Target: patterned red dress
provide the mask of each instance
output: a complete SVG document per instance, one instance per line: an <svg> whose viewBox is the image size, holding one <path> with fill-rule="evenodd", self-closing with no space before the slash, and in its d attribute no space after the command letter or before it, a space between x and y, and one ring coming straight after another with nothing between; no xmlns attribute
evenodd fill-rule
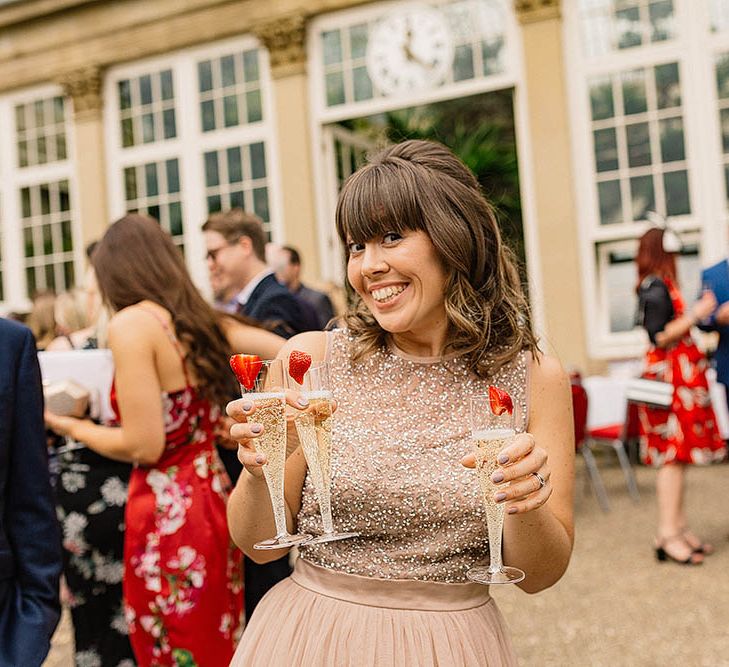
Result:
<svg viewBox="0 0 729 667"><path fill-rule="evenodd" d="M135 466L131 474L125 519L126 523L123 588L125 609L133 651L140 666L216 666L229 664L241 631L243 605L242 555L230 541L226 516L227 495L230 483L215 450L213 429L221 414L191 386L185 369L186 388L163 395L166 441L162 458L152 467ZM184 358L174 335L163 323L183 362Z"/></svg>
<svg viewBox="0 0 729 667"><path fill-rule="evenodd" d="M672 463L695 464L706 464L723 459L726 450L711 405L706 372L708 362L705 355L699 350L690 335L686 335L679 341L666 348L651 346L646 355L645 371L643 377L668 382L674 385L673 402L670 409L649 407L642 404L639 409L641 432L641 457L644 463L655 466ZM685 309L683 299L677 288L669 278L663 278L673 306L674 318L681 316Z"/></svg>

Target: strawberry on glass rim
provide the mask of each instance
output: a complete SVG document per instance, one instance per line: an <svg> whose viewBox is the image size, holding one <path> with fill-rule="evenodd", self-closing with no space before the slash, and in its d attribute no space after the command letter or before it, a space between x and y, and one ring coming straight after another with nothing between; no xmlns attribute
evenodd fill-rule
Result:
<svg viewBox="0 0 729 667"><path fill-rule="evenodd" d="M512 415L514 407L512 399L508 392L494 385L490 385L488 388L490 407L493 414L498 416L506 413L506 414Z"/></svg>
<svg viewBox="0 0 729 667"><path fill-rule="evenodd" d="M302 351L294 350L289 354L289 360L288 373L299 385L303 385L304 380L304 376L310 367L312 362L312 357L308 354Z"/></svg>
<svg viewBox="0 0 729 667"><path fill-rule="evenodd" d="M229 363L239 382L246 390L250 391L255 387L255 382L262 367L263 362L258 355L240 354L235 354L230 357Z"/></svg>

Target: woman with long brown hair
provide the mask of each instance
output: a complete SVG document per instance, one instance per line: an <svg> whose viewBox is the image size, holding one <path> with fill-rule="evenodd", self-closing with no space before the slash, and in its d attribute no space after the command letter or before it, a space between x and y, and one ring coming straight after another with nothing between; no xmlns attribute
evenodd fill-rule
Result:
<svg viewBox="0 0 729 667"><path fill-rule="evenodd" d="M658 521L655 551L658 561L670 560L687 565L698 565L713 549L710 544L702 542L689 528L684 508L685 467L691 464L709 463L722 458L725 451L711 403L705 372L708 366L707 359L690 336L692 327L712 313L718 304L712 292L706 290L691 309L687 309L678 287L676 257L681 248L679 237L670 229L655 227L648 230L640 239L636 260L638 275L637 293L639 298L638 319L647 332L651 343L646 355L643 377L669 383L674 386L673 400L669 409L640 405L641 456L644 463L657 467L656 488L658 511Z"/></svg>
<svg viewBox="0 0 729 667"><path fill-rule="evenodd" d="M518 434L499 453L492 481L511 483L498 488L493 500L505 506L504 561L527 572L520 588L535 593L555 583L567 568L573 541L572 499L574 446L568 378L557 361L540 354L511 251L502 243L497 221L472 172L445 147L432 142L408 141L383 150L345 182L337 207L337 229L348 255L348 279L357 295L343 330L304 333L289 340L278 356L285 359L294 349L310 354L314 363L328 360L331 389L338 405L332 437L332 508L337 529L361 536L329 544L302 545L293 575L270 590L253 613L233 665L301 664L417 665L512 664L516 663L507 630L487 587L467 581L466 571L489 560L484 504L472 468L468 398L486 393L492 383L506 390L523 410ZM255 440L265 429L257 421L255 407L245 400L229 403L228 413L239 421L230 432L241 445L239 457L246 468L231 497L228 512L233 539L253 559L279 558L281 551L254 551L253 544L274 532L268 493L260 468L266 458L255 453ZM287 459L286 494L292 530L321 533L313 484L300 448ZM303 408L294 392L288 394L292 409Z"/></svg>
<svg viewBox="0 0 729 667"><path fill-rule="evenodd" d="M120 420L118 427L100 426L89 421L47 415L47 422L55 431L73 437L104 456L134 463L127 500L124 569L125 610L133 649L139 665L227 664L232 655L241 621L242 597L241 555L229 539L225 513L229 483L215 450L215 431L221 420L221 407L236 387L228 369L230 352L242 350L268 357L275 355L283 342L278 336L219 314L204 301L190 279L179 251L155 220L139 214L130 214L111 225L92 255L102 297L115 313L108 326L108 337L115 364L114 405Z"/></svg>

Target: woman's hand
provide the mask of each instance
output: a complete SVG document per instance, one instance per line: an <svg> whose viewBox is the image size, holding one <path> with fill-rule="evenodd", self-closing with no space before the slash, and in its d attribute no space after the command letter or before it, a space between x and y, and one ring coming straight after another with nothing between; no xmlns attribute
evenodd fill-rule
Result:
<svg viewBox="0 0 729 667"><path fill-rule="evenodd" d="M73 437L71 433L73 428L82 420L73 417L57 415L45 409L44 414L44 420L47 427L59 435Z"/></svg>
<svg viewBox="0 0 729 667"><path fill-rule="evenodd" d="M255 452L255 439L261 436L264 431L264 426L254 420L256 408L253 400L245 396L229 403L226 407L226 414L236 422L230 429L230 437L238 443L238 459L248 472L257 477L262 477L263 473L261 467L268 461L264 454ZM289 389L286 393L286 404L299 411L304 410L309 406L308 400L296 392ZM287 415L287 421L293 420L294 416Z"/></svg>
<svg viewBox="0 0 729 667"><path fill-rule="evenodd" d="M710 316L717 309L717 300L712 290L705 290L699 300L692 306L692 313L695 320L699 322Z"/></svg>
<svg viewBox="0 0 729 667"><path fill-rule="evenodd" d="M552 492L547 456L547 452L536 444L533 436L528 433L522 433L515 436L512 442L498 453L497 459L499 466L491 477L492 481L499 486L495 491L495 500L500 503L506 503L506 513L513 514L529 512L545 504ZM475 468L475 456L470 454L460 461L465 467Z"/></svg>

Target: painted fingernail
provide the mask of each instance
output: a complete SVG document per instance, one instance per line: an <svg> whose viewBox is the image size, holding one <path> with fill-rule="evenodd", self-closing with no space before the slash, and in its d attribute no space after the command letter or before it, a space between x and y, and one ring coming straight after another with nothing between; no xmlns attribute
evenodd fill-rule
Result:
<svg viewBox="0 0 729 667"><path fill-rule="evenodd" d="M261 429L263 428L261 424L251 424L250 428L253 433L259 433L263 430Z"/></svg>
<svg viewBox="0 0 729 667"><path fill-rule="evenodd" d="M258 454L255 459L256 463L261 464L263 464L265 460L265 456L261 454Z"/></svg>
<svg viewBox="0 0 729 667"><path fill-rule="evenodd" d="M494 497L497 502L500 502L506 499L506 493L502 492L498 492L500 493L496 493Z"/></svg>
<svg viewBox="0 0 729 667"><path fill-rule="evenodd" d="M241 405L243 411L246 412L250 411L252 409L253 405L251 402L246 402Z"/></svg>
<svg viewBox="0 0 729 667"><path fill-rule="evenodd" d="M494 483L498 483L502 481L503 481L504 477L503 473L499 471L496 471L491 477L491 478Z"/></svg>
<svg viewBox="0 0 729 667"><path fill-rule="evenodd" d="M309 404L309 400L302 396L297 401L299 405L303 407L307 407Z"/></svg>
<svg viewBox="0 0 729 667"><path fill-rule="evenodd" d="M500 454L497 459L498 464L504 464L508 462L509 460L509 456L505 454Z"/></svg>
<svg viewBox="0 0 729 667"><path fill-rule="evenodd" d="M518 509L515 507L510 507L508 510L508 514L513 514L517 513Z"/></svg>

